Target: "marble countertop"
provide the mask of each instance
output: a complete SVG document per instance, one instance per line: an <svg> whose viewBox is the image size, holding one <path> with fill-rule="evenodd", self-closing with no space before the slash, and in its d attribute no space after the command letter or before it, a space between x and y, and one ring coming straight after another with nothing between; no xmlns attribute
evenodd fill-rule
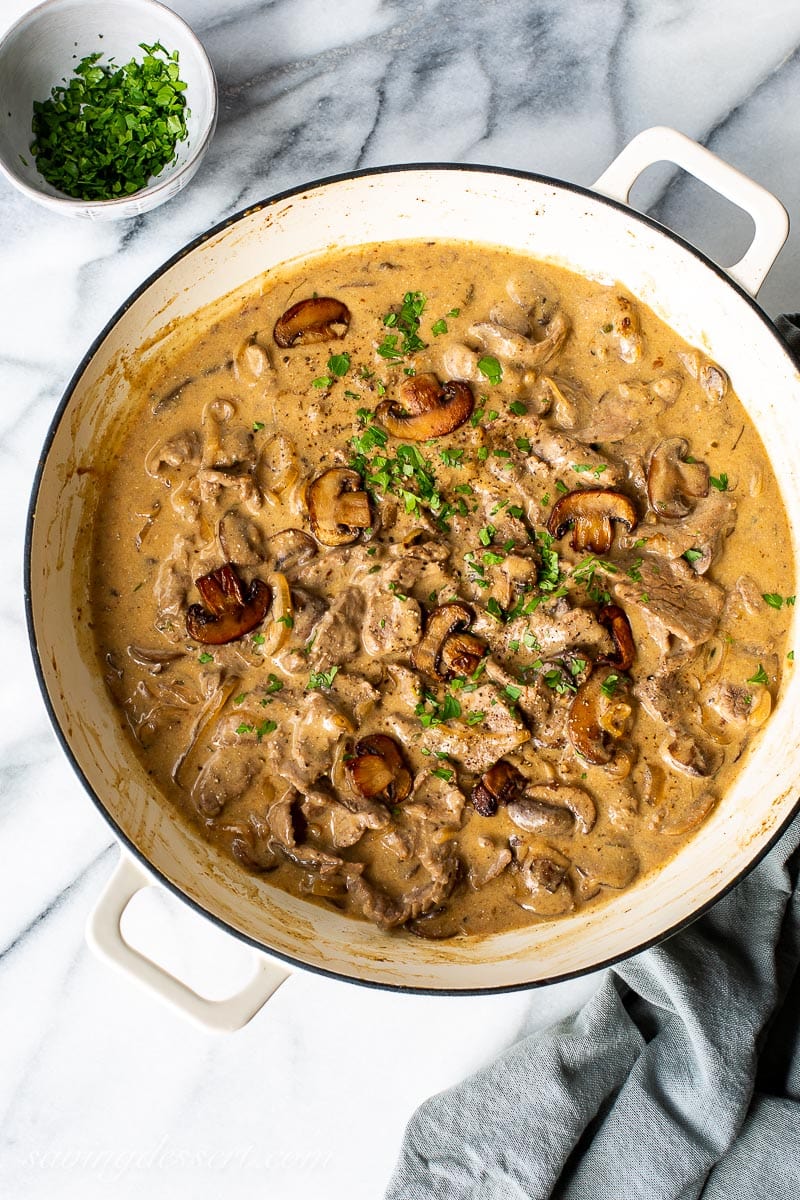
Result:
<svg viewBox="0 0 800 1200"><path fill-rule="evenodd" d="M0 619L4 669L0 703L0 1029L0 1192L9 1198L206 1197L210 1196L376 1200L388 1179L406 1119L420 1100L473 1070L524 1033L576 1009L596 986L597 977L549 989L483 998L416 997L371 991L301 973L291 978L244 1031L228 1037L203 1033L93 957L84 940L85 921L119 854L110 832L82 791L51 731L30 662L21 587L26 506L40 446L65 386L85 349L131 290L166 258L210 225L271 193L320 176L393 162L460 161L528 169L589 185L635 132L652 124L673 125L701 141L780 196L794 221L800 207L800 127L794 117L800 85L800 5L784 0L754 6L747 0L457 0L172 0L205 43L220 81L221 119L211 151L191 186L166 206L133 221L106 225L64 220L34 206L0 179L0 445L3 524ZM129 916L129 937L153 945L203 987L201 962L213 957L217 987L243 979L249 952L155 890L140 896ZM633 200L725 263L738 258L748 239L748 218L686 177L654 168L640 183ZM800 237L793 234L760 294L768 314L800 307ZM27 0L2 0L0 31L34 5Z"/></svg>

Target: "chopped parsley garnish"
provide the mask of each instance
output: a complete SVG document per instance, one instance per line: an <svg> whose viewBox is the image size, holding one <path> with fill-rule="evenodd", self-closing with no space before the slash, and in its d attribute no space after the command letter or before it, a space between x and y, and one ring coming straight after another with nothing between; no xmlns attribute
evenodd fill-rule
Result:
<svg viewBox="0 0 800 1200"><path fill-rule="evenodd" d="M493 385L498 385L501 381L503 377L502 367L496 358L485 354L477 363L477 367L481 374Z"/></svg>
<svg viewBox="0 0 800 1200"><path fill-rule="evenodd" d="M447 720L453 719L461 716L462 710L460 702L449 692L445 694L444 699L440 702L433 693L426 690L423 694L423 701L415 707L415 712L424 728L436 726Z"/></svg>
<svg viewBox="0 0 800 1200"><path fill-rule="evenodd" d="M720 492L724 492L728 490L729 482L727 473L720 473L720 476L710 476L709 481L710 485Z"/></svg>
<svg viewBox="0 0 800 1200"><path fill-rule="evenodd" d="M353 446L358 454L363 455L369 454L372 450L382 448L388 443L388 434L383 430L376 426L368 425L365 429L363 433L355 435L351 440Z"/></svg>
<svg viewBox="0 0 800 1200"><path fill-rule="evenodd" d="M684 559L691 564L692 564L703 558L703 552L696 548L690 548L683 555Z"/></svg>
<svg viewBox="0 0 800 1200"><path fill-rule="evenodd" d="M525 404L519 401L514 401L508 406L512 414L519 416L525 415L527 412L527 408Z"/></svg>
<svg viewBox="0 0 800 1200"><path fill-rule="evenodd" d="M516 702L522 694L522 688L519 687L513 684L509 684L504 688L504 692L512 701Z"/></svg>
<svg viewBox="0 0 800 1200"><path fill-rule="evenodd" d="M259 432L265 428L265 422L255 421L252 426L253 432Z"/></svg>
<svg viewBox="0 0 800 1200"><path fill-rule="evenodd" d="M255 732L255 728L252 724L243 722L237 727L235 732L240 736Z"/></svg>
<svg viewBox="0 0 800 1200"><path fill-rule="evenodd" d="M486 547L490 545L493 538L496 532L496 527L490 523L478 530L478 537L482 545Z"/></svg>
<svg viewBox="0 0 800 1200"><path fill-rule="evenodd" d="M395 361L406 355L425 348L426 345L419 336L420 319L426 304L426 297L420 292L406 292L399 312L391 311L384 316L383 323L385 327L400 330L399 334L387 334L378 348L378 353L383 357Z"/></svg>
<svg viewBox="0 0 800 1200"><path fill-rule="evenodd" d="M452 769L444 768L437 768L431 771L432 775L441 779L448 783L451 782L454 776L454 772Z"/></svg>
<svg viewBox="0 0 800 1200"><path fill-rule="evenodd" d="M254 634L252 638L252 643L257 646L264 645L266 638L261 634Z"/></svg>
<svg viewBox="0 0 800 1200"><path fill-rule="evenodd" d="M485 718L486 714L485 711L476 711L469 714L466 719L467 726L474 726L481 723Z"/></svg>
<svg viewBox="0 0 800 1200"><path fill-rule="evenodd" d="M444 319L436 320L431 327L431 331L434 337L448 333L448 327L446 322Z"/></svg>
<svg viewBox="0 0 800 1200"><path fill-rule="evenodd" d="M277 723L273 720L265 720L257 726L255 731L259 742L265 736L275 731L278 727Z"/></svg>
<svg viewBox="0 0 800 1200"><path fill-rule="evenodd" d="M577 686L571 678L565 674L562 668L556 667L545 672L543 677L546 684L559 695L563 695L577 691Z"/></svg>
<svg viewBox="0 0 800 1200"><path fill-rule="evenodd" d="M445 504L431 466L416 445L402 444L397 447L393 458L380 451L369 460L363 448L365 438L373 432L383 433L370 427L364 433L351 439L356 455L350 460L350 466L360 474L367 490L383 495L390 493L397 496L403 501L406 513L418 515L425 508L434 515L442 528L447 529L446 520L455 510L453 506Z"/></svg>
<svg viewBox="0 0 800 1200"><path fill-rule="evenodd" d="M590 555L580 561L572 570L572 577L575 581L585 586L587 593L591 599L598 603L609 603L610 595L608 591L600 587L595 581L595 576L598 569L609 574L617 574L617 567L612 563Z"/></svg>
<svg viewBox="0 0 800 1200"><path fill-rule="evenodd" d="M339 670L339 666L333 666L327 671L321 671L311 672L306 690L319 689L330 689Z"/></svg>
<svg viewBox="0 0 800 1200"><path fill-rule="evenodd" d="M498 621L504 621L504 615L501 607L497 599L491 596L487 602L487 612Z"/></svg>
<svg viewBox="0 0 800 1200"><path fill-rule="evenodd" d="M274 694L280 692L285 684L273 673L268 673L267 688L266 687L267 694Z"/></svg>
<svg viewBox="0 0 800 1200"><path fill-rule="evenodd" d="M319 389L327 389L331 387L335 380L330 376L324 375L314 379L312 382L312 386Z"/></svg>
<svg viewBox="0 0 800 1200"><path fill-rule="evenodd" d="M287 614L278 618L276 622L285 625L287 629L292 629L294 625L294 619L291 614ZM264 642L263 636L260 641ZM255 642L258 639L254 638Z"/></svg>
<svg viewBox="0 0 800 1200"><path fill-rule="evenodd" d="M606 697L611 698L615 693L620 681L619 675L615 674L609 674L606 678L601 686L601 691Z"/></svg>
<svg viewBox="0 0 800 1200"><path fill-rule="evenodd" d="M536 537L539 547L541 563L537 578L537 583L540 590L549 593L554 591L559 585L561 578L559 559L557 552L552 549L554 538L546 531L538 531Z"/></svg>
<svg viewBox="0 0 800 1200"><path fill-rule="evenodd" d="M213 655L208 652L202 652L197 659L200 664L206 664L210 662L214 661Z"/></svg>
<svg viewBox="0 0 800 1200"><path fill-rule="evenodd" d="M779 611L784 605L791 606L795 604L796 598L795 596L784 597L777 593L763 593L762 597L766 604Z"/></svg>
<svg viewBox="0 0 800 1200"><path fill-rule="evenodd" d="M175 160L177 143L187 138L185 82L180 79L178 50L169 53L158 41L151 45L139 44L146 53L141 62L132 59L124 65L100 64L100 52L81 58L70 80L54 87L46 100L33 102L31 151L42 177L65 195L89 201L126 197L145 187L150 179Z"/></svg>
<svg viewBox="0 0 800 1200"><path fill-rule="evenodd" d="M351 362L349 353L343 351L343 353L331 356L328 360L327 367L329 372L334 376L341 377L345 375L350 368Z"/></svg>
<svg viewBox="0 0 800 1200"><path fill-rule="evenodd" d="M566 494L569 490L567 486L560 480L556 480L556 489L561 495Z"/></svg>
<svg viewBox="0 0 800 1200"><path fill-rule="evenodd" d="M766 672L761 664L759 664L758 668L754 675L747 679L747 683L760 684L766 684L769 682L767 673Z"/></svg>
<svg viewBox="0 0 800 1200"><path fill-rule="evenodd" d="M520 437L515 440L516 447L523 453L530 453L532 445L529 439L525 437Z"/></svg>
<svg viewBox="0 0 800 1200"><path fill-rule="evenodd" d="M238 706L242 704L246 698L246 693L241 693L235 697L234 696L233 703Z"/></svg>
<svg viewBox="0 0 800 1200"><path fill-rule="evenodd" d="M439 451L442 462L447 466L454 468L461 467L463 464L462 460L465 453L463 449L443 449Z"/></svg>

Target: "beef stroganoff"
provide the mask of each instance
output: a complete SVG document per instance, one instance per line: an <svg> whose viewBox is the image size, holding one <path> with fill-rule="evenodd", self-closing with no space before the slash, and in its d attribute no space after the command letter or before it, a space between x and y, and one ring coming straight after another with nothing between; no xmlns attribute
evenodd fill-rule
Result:
<svg viewBox="0 0 800 1200"><path fill-rule="evenodd" d="M722 367L687 345L621 287L603 286L551 265L495 248L438 242L382 244L330 254L268 275L247 302L210 320L140 382L141 400L109 456L94 533L92 617L98 653L120 715L164 800L250 870L301 896L392 928L436 939L490 934L602 902L670 859L725 794L750 742L769 716L784 668L793 563L781 496L762 446Z"/></svg>

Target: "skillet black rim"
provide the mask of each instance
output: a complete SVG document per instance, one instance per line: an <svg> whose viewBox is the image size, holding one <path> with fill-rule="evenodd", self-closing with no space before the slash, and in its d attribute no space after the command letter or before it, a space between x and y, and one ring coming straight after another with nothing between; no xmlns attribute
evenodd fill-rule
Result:
<svg viewBox="0 0 800 1200"><path fill-rule="evenodd" d="M214 236L255 213L294 196L348 180L375 177L394 173L453 172L517 178L571 193L625 214L680 246L738 294L768 331L795 369L797 364L790 348L757 301L716 263L676 232L624 204L577 184L517 169L453 163L414 163L379 167L327 176L274 194L231 215L189 242L149 275L121 305L92 342L70 380L49 427L37 465L27 515L24 554L24 600L28 636L37 680L55 735L89 797L118 840L146 872L197 913L247 945L294 968L336 980L371 988L417 995L446 996L483 996L535 989L584 977L607 969L669 939L698 920L735 887L769 853L800 810L800 793L794 805L758 853L737 875L702 906L657 935L592 965L534 981L483 987L423 987L362 978L311 963L271 948L231 925L185 893L156 867L124 832L89 783L56 716L47 687L38 650L31 597L31 554L36 507L43 474L53 441L72 395L86 368L111 330L146 290L170 268Z"/></svg>

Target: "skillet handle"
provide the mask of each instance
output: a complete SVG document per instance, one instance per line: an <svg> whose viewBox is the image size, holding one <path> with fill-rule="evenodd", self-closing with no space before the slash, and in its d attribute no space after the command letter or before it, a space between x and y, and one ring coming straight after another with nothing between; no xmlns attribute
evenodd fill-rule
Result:
<svg viewBox="0 0 800 1200"><path fill-rule="evenodd" d="M88 920L86 934L89 945L99 957L125 973L201 1027L216 1032L234 1032L247 1024L291 973L261 954L257 955L257 969L255 975L238 993L219 1001L210 1000L202 996L126 941L121 932L121 921L128 904L139 891L156 885L131 857L123 852L119 862Z"/></svg>
<svg viewBox="0 0 800 1200"><path fill-rule="evenodd" d="M632 186L646 168L661 161L671 162L680 167L748 213L754 221L755 232L751 245L741 259L726 269L728 274L751 295L756 295L788 235L789 219L784 207L774 195L748 177L684 134L667 127L653 127L638 133L613 161L593 185L593 190L627 204Z"/></svg>

